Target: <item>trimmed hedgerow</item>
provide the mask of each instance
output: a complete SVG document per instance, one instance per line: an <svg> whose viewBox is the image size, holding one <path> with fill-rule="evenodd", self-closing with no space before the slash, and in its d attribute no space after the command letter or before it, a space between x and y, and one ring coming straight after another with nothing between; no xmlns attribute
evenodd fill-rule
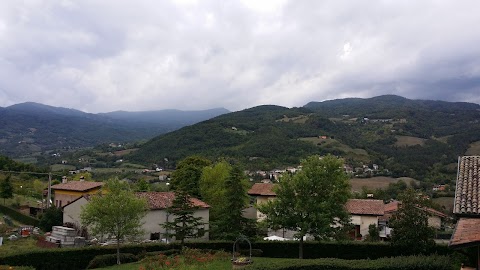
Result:
<svg viewBox="0 0 480 270"><path fill-rule="evenodd" d="M13 219L23 224L28 225L34 226L38 226L40 220L24 214L12 208L2 205L0 205L0 212L11 217Z"/></svg>
<svg viewBox="0 0 480 270"><path fill-rule="evenodd" d="M86 269L102 268L104 267L116 265L117 261L117 254L105 254L103 255L99 255L94 257L89 263ZM121 263L129 263L138 261L138 257L136 255L129 253L120 253L120 259Z"/></svg>
<svg viewBox="0 0 480 270"><path fill-rule="evenodd" d="M53 249L17 254L4 257L0 257L0 264L15 265L30 265L34 267L38 270L48 269L49 270L60 270L69 269L74 270L81 269L85 269L93 258L98 255L111 254L116 253L116 249L113 245L106 247L68 248ZM335 258L352 260L353 259L374 259L388 257L392 257L409 254L408 250L399 250L384 243L346 242L306 242L304 245L304 258ZM252 243L252 249L262 250L261 257L288 258L298 258L298 242L289 242L263 241ZM121 247L121 252L139 255L150 252L166 251L174 249L179 250L181 245L175 243L169 244L159 243L149 244L127 245ZM225 241L210 241L206 242L189 242L185 243L186 247L197 249L223 250L227 252L232 252L233 243ZM436 246L429 251L426 255L431 254L446 255L453 254L454 251L445 246ZM243 242L240 246L240 251L248 249L248 245ZM255 254L256 257L261 254Z"/></svg>
<svg viewBox="0 0 480 270"><path fill-rule="evenodd" d="M253 270L316 270L320 269L325 270L405 270L453 270L454 264L450 257L437 255L426 256L420 255L422 256L404 256L389 258L384 258L373 260L346 260L329 258L319 259L282 259L270 260L259 262L255 262L246 269Z"/></svg>

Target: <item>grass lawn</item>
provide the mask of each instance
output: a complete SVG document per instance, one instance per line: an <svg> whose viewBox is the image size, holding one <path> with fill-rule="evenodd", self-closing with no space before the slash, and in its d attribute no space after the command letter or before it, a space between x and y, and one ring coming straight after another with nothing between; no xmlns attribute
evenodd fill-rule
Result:
<svg viewBox="0 0 480 270"><path fill-rule="evenodd" d="M220 270L231 269L232 265L229 259L227 260L215 261L201 265L201 266L197 265L193 265L187 266L180 268L172 268L179 270L193 270L197 269L214 270ZM139 270L142 265L141 261L133 263L124 264L117 266L112 266L104 268L96 268L99 270ZM286 259L264 258L253 258L252 260L255 262L264 262L280 260L284 260Z"/></svg>
<svg viewBox="0 0 480 270"><path fill-rule="evenodd" d="M33 251L37 250L41 250L42 249L36 246L36 241L32 237L22 238L12 241L9 240L4 237L2 246L0 246L0 257L3 256L15 254L20 253L24 253Z"/></svg>

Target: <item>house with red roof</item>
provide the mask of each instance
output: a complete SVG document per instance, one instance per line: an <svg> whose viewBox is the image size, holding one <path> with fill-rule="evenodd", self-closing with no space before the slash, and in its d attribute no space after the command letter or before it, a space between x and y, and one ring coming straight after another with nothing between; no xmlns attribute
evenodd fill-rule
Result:
<svg viewBox="0 0 480 270"><path fill-rule="evenodd" d="M162 225L169 221L173 221L173 217L168 214L166 210L171 206L176 194L172 192L138 192L134 194L139 198L144 198L147 202L149 210L146 215L142 220L142 227L144 234L139 238L149 240L159 240L163 239L171 241L175 239L167 239L166 233L168 233ZM71 222L75 224L81 225L80 214L83 207L88 204L90 198L89 194L78 198L63 207L63 214L64 222ZM197 207L194 214L195 217L200 217L203 225L197 229L204 232L203 236L196 239L208 240L209 236L208 232L209 228L209 210L210 206L204 202L196 198L191 198L190 201L192 205Z"/></svg>
<svg viewBox="0 0 480 270"><path fill-rule="evenodd" d="M351 233L351 237L354 239L361 240L365 239L369 232L369 226L373 224L373 225L378 226L379 218L384 215L384 203L382 200L366 199L349 199L347 202L345 207L351 216L351 223L354 227L354 229Z"/></svg>
<svg viewBox="0 0 480 270"><path fill-rule="evenodd" d="M277 185L270 183L256 183L248 190L248 194L252 199L252 203L259 205L268 201L268 200L272 200L276 198L276 194L274 191L274 187ZM251 214L250 217L256 218L258 222L259 221L263 220L265 217L265 215L252 207L249 209L245 210L248 212L254 212L253 217Z"/></svg>
<svg viewBox="0 0 480 270"><path fill-rule="evenodd" d="M80 181L67 181L66 177L62 178L62 183L56 185L50 186L54 194L54 202L55 206L60 208L81 197L85 195L93 195L99 193L104 183L102 182L83 181L82 177Z"/></svg>
<svg viewBox="0 0 480 270"><path fill-rule="evenodd" d="M377 225L379 217L384 216L384 204L382 200L369 200L351 199L347 201L346 208L351 216L351 223L355 226L355 230L352 232L352 236L356 239L363 239L368 233L368 227L371 223ZM276 198L276 194L274 190L276 185L267 183L255 183L248 192L257 206L270 200L274 200ZM282 237L293 235L293 233L288 231L279 230L271 233ZM256 210L256 218L258 222L266 218L264 214Z"/></svg>
<svg viewBox="0 0 480 270"><path fill-rule="evenodd" d="M448 245L455 249L476 247L478 256L477 260L477 269L480 269L480 156L464 156L458 158L458 166L456 184L454 203L454 208L453 212L457 219L457 223L453 234Z"/></svg>

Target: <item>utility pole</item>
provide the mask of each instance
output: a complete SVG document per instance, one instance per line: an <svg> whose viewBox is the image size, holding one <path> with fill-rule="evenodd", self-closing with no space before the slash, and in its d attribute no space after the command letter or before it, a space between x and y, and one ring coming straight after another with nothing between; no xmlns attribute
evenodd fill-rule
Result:
<svg viewBox="0 0 480 270"><path fill-rule="evenodd" d="M47 209L51 208L50 207L51 191L51 173L49 173L48 176L49 176L48 183L47 201Z"/></svg>

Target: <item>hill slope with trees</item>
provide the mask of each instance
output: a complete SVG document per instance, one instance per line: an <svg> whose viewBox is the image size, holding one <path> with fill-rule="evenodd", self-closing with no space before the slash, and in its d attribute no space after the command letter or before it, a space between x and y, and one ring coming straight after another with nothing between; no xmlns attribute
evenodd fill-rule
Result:
<svg viewBox="0 0 480 270"><path fill-rule="evenodd" d="M465 154L470 144L480 140L480 105L469 103L454 103L441 101L411 100L396 96L381 96L368 99L345 99L310 103L300 108L288 108L270 105L256 107L224 115L156 137L148 142L130 157L135 161L147 163L156 163L162 166L174 166L175 162L190 155L202 155L211 159L224 158L237 160L251 169L270 169L281 166L298 165L301 159L314 154L323 155L329 153L344 157L347 163L356 166L376 164L385 169L394 177L407 176L419 179L450 181L455 177L457 157Z"/></svg>
<svg viewBox="0 0 480 270"><path fill-rule="evenodd" d="M0 154L16 157L27 155L37 155L45 151L65 148L92 147L99 144L112 142L123 143L149 139L160 134L172 131L186 125L190 125L210 118L228 112L226 109L216 109L201 111L181 111L175 110L132 112L116 112L101 114L92 114L72 109L49 106L30 102L10 106L5 108L0 108Z"/></svg>

